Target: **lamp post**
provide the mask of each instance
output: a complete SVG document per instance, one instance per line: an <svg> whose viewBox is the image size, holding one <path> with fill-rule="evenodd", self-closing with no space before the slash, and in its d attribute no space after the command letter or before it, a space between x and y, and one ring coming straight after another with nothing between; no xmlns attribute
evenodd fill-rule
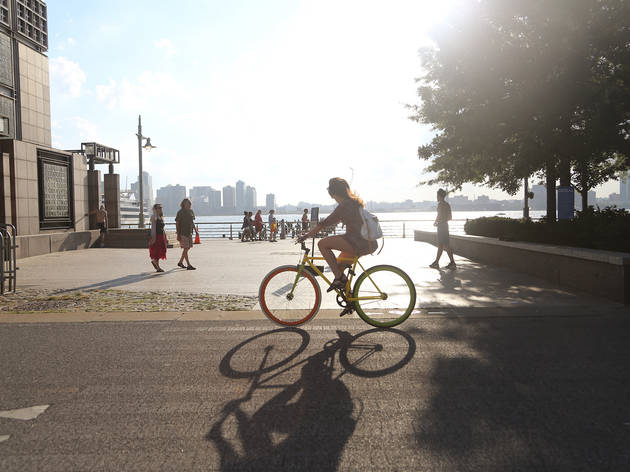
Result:
<svg viewBox="0 0 630 472"><path fill-rule="evenodd" d="M143 148L147 150L147 152L156 147L152 145L149 137L142 136L141 116L139 114L138 125L138 131L137 135L138 139L139 165L139 177L138 181L139 195L139 228L144 228L143 195L143 179L142 156L142 150ZM142 140L146 138L146 142L143 147Z"/></svg>

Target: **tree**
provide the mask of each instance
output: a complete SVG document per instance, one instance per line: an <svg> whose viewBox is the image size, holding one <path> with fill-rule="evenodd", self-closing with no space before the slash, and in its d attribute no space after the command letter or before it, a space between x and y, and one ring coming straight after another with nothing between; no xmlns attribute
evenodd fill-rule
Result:
<svg viewBox="0 0 630 472"><path fill-rule="evenodd" d="M628 165L628 141L630 125L628 73L630 38L626 19L630 17L629 2L621 0L479 0L465 3L448 24L433 34L434 46L420 51L425 73L418 81L421 104L412 107L414 120L432 125L437 133L431 142L418 148L419 158L431 161L426 169L437 174L429 183L444 183L457 188L467 182L486 185L515 194L524 178L537 174L546 178L548 185L548 217L555 220L555 184L558 177L565 186L572 180L589 189Z"/></svg>

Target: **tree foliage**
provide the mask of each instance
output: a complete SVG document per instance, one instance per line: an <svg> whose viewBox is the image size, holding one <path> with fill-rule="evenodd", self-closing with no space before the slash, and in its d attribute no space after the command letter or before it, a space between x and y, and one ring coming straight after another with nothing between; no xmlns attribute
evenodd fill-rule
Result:
<svg viewBox="0 0 630 472"><path fill-rule="evenodd" d="M433 126L437 134L431 142L418 148L419 157L430 161L427 170L437 174L432 181L458 187L467 182L486 185L514 194L525 177L553 170L573 169L573 179L576 184L590 188L608 179L620 170L629 167L630 107L630 27L630 2L622 0L478 0L463 2L456 15L431 35L435 45L420 51L425 74L418 79L420 104L413 107L413 119Z"/></svg>

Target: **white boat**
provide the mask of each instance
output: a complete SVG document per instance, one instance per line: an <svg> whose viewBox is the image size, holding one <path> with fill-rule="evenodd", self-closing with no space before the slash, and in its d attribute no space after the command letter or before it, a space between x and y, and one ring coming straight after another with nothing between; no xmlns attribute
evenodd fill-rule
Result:
<svg viewBox="0 0 630 472"><path fill-rule="evenodd" d="M121 227L137 226L139 221L139 204L133 192L129 191L120 191L120 213ZM144 211L145 227L149 221L150 215L145 205Z"/></svg>

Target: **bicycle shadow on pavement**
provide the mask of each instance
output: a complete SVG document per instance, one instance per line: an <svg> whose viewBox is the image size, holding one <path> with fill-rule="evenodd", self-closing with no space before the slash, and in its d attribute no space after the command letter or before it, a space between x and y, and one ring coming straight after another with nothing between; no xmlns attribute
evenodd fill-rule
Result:
<svg viewBox="0 0 630 472"><path fill-rule="evenodd" d="M363 409L360 399L354 398L341 378L346 372L367 377L384 376L404 366L412 359L415 352L415 341L406 333L395 330L367 330L355 336L338 330L339 339L327 342L322 350L302 360L293 362L306 347L309 337L305 331L295 328L287 328L273 331L248 339L228 352L221 362L220 369L223 375L233 378L244 378L244 373L231 369L230 362L235 352L251 341L271 333L293 333L302 337L302 343L298 350L285 361L267 367L267 359L274 346L268 345L258 370L252 373L252 380L248 391L243 397L231 400L226 403L220 416L205 438L213 442L219 454L221 471L253 471L288 470L337 471L345 445L354 431ZM366 342L357 343L356 339L377 331L395 332L405 337L409 345L408 353L397 363L389 367L363 371L360 364L370 357ZM280 390L251 414L246 413L244 404L255 399L255 390L275 388ZM291 383L268 385L269 380L279 380L279 376L299 368L299 377ZM352 363L353 355L348 353L355 344L365 352L356 354L357 362ZM342 371L335 370L335 354L337 350ZM235 430L224 423L233 415ZM381 352L384 347L377 345L373 352Z"/></svg>

